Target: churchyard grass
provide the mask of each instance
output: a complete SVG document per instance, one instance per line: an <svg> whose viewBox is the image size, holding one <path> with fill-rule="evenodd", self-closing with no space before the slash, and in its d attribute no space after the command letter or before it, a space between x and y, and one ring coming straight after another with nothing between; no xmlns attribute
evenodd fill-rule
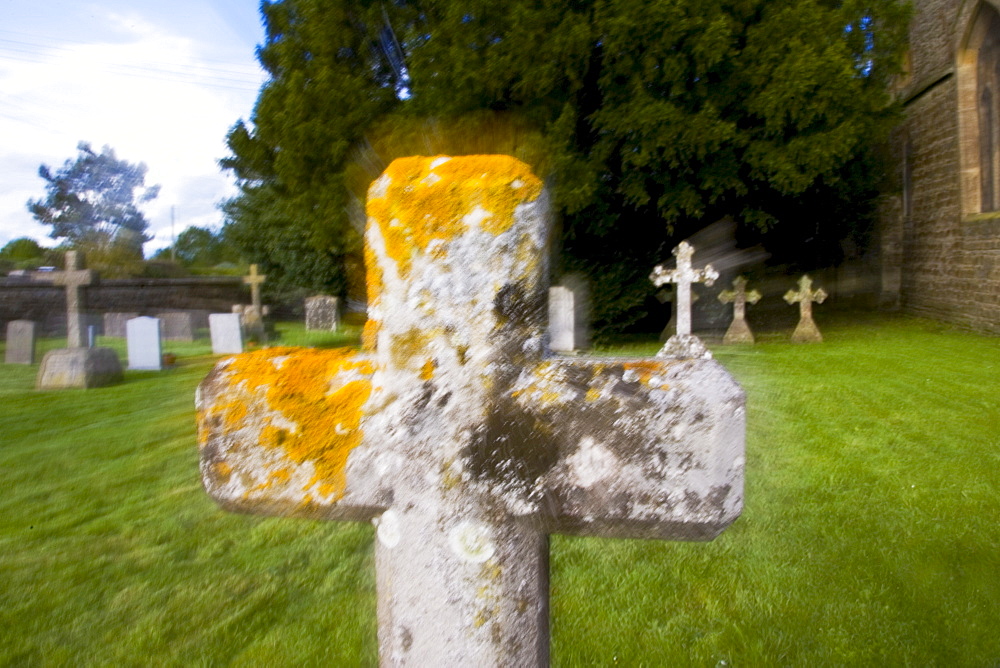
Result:
<svg viewBox="0 0 1000 668"><path fill-rule="evenodd" d="M1000 656L1000 342L923 320L873 317L831 324L819 316L825 344L790 345L785 333L757 332L758 346L710 347L748 391L746 508L742 517L713 543L692 543L552 537L552 658L555 665L709 665L896 664L994 665ZM193 391L212 365L207 342L166 344L179 365L163 372L126 372L126 383L101 390L34 392L36 367L0 366L0 651L0 665L216 665L370 665L376 662L373 531L364 524L244 517L219 510L204 493L198 480ZM281 324L281 344L340 345L346 338ZM599 352L610 354L655 354L655 342L629 342ZM60 342L42 339L38 356ZM124 341L101 338L99 345L122 346Z"/></svg>

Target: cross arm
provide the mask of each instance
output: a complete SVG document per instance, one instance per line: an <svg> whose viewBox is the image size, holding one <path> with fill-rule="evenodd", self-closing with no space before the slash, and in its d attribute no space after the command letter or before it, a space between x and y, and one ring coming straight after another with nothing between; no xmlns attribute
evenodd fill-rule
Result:
<svg viewBox="0 0 1000 668"><path fill-rule="evenodd" d="M745 395L729 374L714 360L639 359L587 360L553 358L522 374L512 393L523 409L536 420L535 432L553 448L552 465L538 483L545 491L537 515L549 532L630 538L713 539L741 513L743 498Z"/></svg>
<svg viewBox="0 0 1000 668"><path fill-rule="evenodd" d="M368 407L383 399L381 388L376 386L374 362L347 349L331 350L272 348L227 358L219 363L198 388L196 399L202 482L210 495L227 510L259 514L336 519L368 520L387 508L391 494L379 471L383 464L376 449L363 442L363 418Z"/></svg>

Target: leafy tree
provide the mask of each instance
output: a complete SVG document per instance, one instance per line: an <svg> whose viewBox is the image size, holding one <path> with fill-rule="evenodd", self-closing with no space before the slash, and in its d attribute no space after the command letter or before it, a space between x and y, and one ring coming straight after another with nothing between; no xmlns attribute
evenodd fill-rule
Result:
<svg viewBox="0 0 1000 668"><path fill-rule="evenodd" d="M68 160L55 172L47 165L41 165L38 172L40 177L46 181L46 198L27 201L28 209L40 223L52 226L50 236L57 239L62 238L71 246L87 251L92 263L98 262L98 256L107 256L107 261L116 261L124 256L136 256L139 261L142 257L142 244L151 239L145 234L149 224L137 206L158 196L159 186L145 186L146 167L143 163L134 164L117 158L112 148L106 146L97 154L86 141L78 144L79 156L73 161Z"/></svg>
<svg viewBox="0 0 1000 668"><path fill-rule="evenodd" d="M652 288L645 279L652 264L667 257L675 241L728 214L740 223L742 236L763 237L775 250L802 253L806 239L817 249L835 248L847 221L859 228L869 216L875 160L869 152L897 119L886 88L904 48L909 7L894 0L732 0L726 2L622 0L399 1L392 3L338 0L282 0L262 4L268 38L258 56L272 77L262 90L249 125L240 121L228 135L232 156L222 163L237 175L243 193L225 207L230 230L259 262L274 251L275 270L294 275L304 252L329 271L310 275L340 288L346 283L344 264L358 244L357 185L351 181L359 163L375 174L393 152L370 149L382 139L427 124L454 128L459 120L494 112L536 129L546 161L532 164L550 182L561 222L562 269L587 272L601 288L594 296L598 328L636 321ZM425 154L455 142L421 133L407 144L423 145ZM813 263L837 259L828 253L805 251ZM296 245L296 253L282 252L283 244Z"/></svg>
<svg viewBox="0 0 1000 668"><path fill-rule="evenodd" d="M187 267L210 268L225 262L235 262L239 260L238 253L227 241L221 232L214 232L207 228L192 226L179 233L173 246L159 250L153 257L157 260L165 260L175 257L177 262Z"/></svg>
<svg viewBox="0 0 1000 668"><path fill-rule="evenodd" d="M37 241L31 238L25 237L21 237L13 240L7 243L0 251L0 259L16 262L29 262L35 260L41 260L44 254L45 249L39 245Z"/></svg>

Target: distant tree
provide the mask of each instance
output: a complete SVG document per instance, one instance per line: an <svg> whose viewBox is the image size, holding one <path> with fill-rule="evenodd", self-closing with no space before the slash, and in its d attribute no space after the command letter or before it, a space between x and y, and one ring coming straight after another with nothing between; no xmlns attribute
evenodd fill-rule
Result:
<svg viewBox="0 0 1000 668"><path fill-rule="evenodd" d="M179 264L187 267L210 268L224 262L235 262L239 260L238 253L224 237L221 232L214 232L207 228L192 226L179 233L173 246L161 249L154 255L154 259L161 260L168 260L174 257Z"/></svg>
<svg viewBox="0 0 1000 668"><path fill-rule="evenodd" d="M604 290L594 294L598 328L624 325L642 316L642 305L652 290L645 277L679 239L728 214L739 223L741 234L755 235L817 262L833 261L846 225L860 228L871 215L872 179L879 174L871 151L898 118L886 85L899 66L905 45L909 7L898 0L754 0L739 2L619 0L611 1L466 0L462 2L407 0L389 3L348 0L278 0L262 3L267 38L257 55L269 74L249 123L239 122L227 137L232 155L221 163L236 175L242 193L226 205L227 228L254 262L274 258L269 275L285 272L288 278L343 286L347 259L358 243L357 187L351 195L350 165L358 162L358 148L373 145L372 134L393 135L386 129L416 127L414 116L446 126L473 113L504 112L533 125L544 139L545 166L540 170L553 189L565 270L584 271ZM389 155L369 152L360 156L376 169ZM432 153L442 144L418 139L409 143Z"/></svg>
<svg viewBox="0 0 1000 668"><path fill-rule="evenodd" d="M36 260L40 260L44 257L45 250L36 240L26 237L21 237L13 240L7 243L0 251L0 259L8 260L14 262L28 262Z"/></svg>
<svg viewBox="0 0 1000 668"><path fill-rule="evenodd" d="M146 233L148 223L139 208L140 204L150 201L158 195L159 185L145 186L146 166L142 163L134 164L117 158L112 148L106 146L97 154L87 142L79 142L78 147L79 154L75 160L68 160L56 172L46 165L41 165L37 174L46 181L46 198L28 200L27 208L40 223L51 226L50 236L89 253L91 262L96 262L98 254L116 258L131 253L141 260L143 244L151 238Z"/></svg>

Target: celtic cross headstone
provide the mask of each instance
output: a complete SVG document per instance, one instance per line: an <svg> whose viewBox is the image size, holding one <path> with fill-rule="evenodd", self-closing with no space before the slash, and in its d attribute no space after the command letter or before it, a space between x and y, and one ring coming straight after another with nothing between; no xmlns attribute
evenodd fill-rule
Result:
<svg viewBox="0 0 1000 668"><path fill-rule="evenodd" d="M548 199L541 182L525 165L507 156L415 157L395 160L368 191L366 243L369 320L365 328L365 351L276 348L235 356L220 362L199 388L197 399L202 480L208 492L227 510L375 523L379 653L382 665L538 666L548 661L548 533L699 541L714 538L739 515L742 506L744 453L744 393L719 363L709 359L588 359L555 356L546 348L546 283L550 228Z"/></svg>
<svg viewBox="0 0 1000 668"><path fill-rule="evenodd" d="M717 296L720 303L733 303L733 319L723 339L724 344L749 343L754 343L754 336L745 318L746 303L755 304L760 300L761 296L760 292L756 290L746 291L747 281L742 275L732 281L733 290L724 290Z"/></svg>
<svg viewBox="0 0 1000 668"><path fill-rule="evenodd" d="M812 309L813 302L822 303L828 295L822 288L812 290L812 280L808 275L804 275L799 279L799 291L789 290L784 296L784 300L790 305L798 302L800 309L800 318L791 338L792 342L802 343L815 342L822 342L823 338L813 318Z"/></svg>
<svg viewBox="0 0 1000 668"><path fill-rule="evenodd" d="M668 339L659 357L667 354L709 358L712 356L698 338L692 335L691 328L692 284L700 282L712 286L719 273L709 264L700 269L694 269L692 262L694 248L684 240L673 251L676 261L676 267L669 271L663 264L656 266L649 277L657 288L672 282L675 286L676 318L676 333Z"/></svg>

